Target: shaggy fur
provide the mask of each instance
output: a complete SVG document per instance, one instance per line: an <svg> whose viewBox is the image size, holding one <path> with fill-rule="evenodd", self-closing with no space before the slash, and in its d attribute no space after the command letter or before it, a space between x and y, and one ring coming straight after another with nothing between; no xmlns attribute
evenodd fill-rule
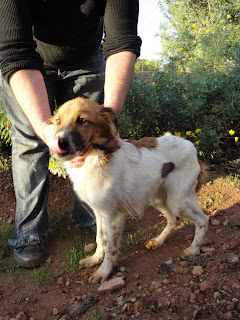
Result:
<svg viewBox="0 0 240 320"><path fill-rule="evenodd" d="M161 212L167 218L167 225L160 235L148 241L145 245L147 249L155 249L163 244L167 237L177 224L178 218L188 218L195 224L196 229L194 238L191 245L183 253L183 257L190 257L199 254L201 245L208 226L208 218L197 203L196 188L199 188L199 180L202 176L201 166L197 158L197 152L192 143L179 137L168 135L157 138L144 138L137 142L126 140L122 142L122 147L113 153L109 153L103 146L105 142L117 134L116 120L112 111L93 102L79 97L64 104L57 112L51 120L54 125L59 146L63 151L57 155L64 161L69 160L80 154L85 157L84 165L79 168L70 168L66 162L67 170L78 196L92 208L96 216L97 228L96 240L97 244L96 252L91 256L81 260L79 264L89 268L101 263L100 267L91 275L90 279L93 283L106 280L112 271L113 263L117 260L125 221L128 215L134 216L141 216L145 207L150 204Z"/></svg>

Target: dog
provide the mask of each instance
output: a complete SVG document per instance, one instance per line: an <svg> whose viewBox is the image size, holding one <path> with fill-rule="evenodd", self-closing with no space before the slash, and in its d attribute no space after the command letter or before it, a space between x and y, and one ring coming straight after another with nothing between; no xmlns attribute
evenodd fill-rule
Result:
<svg viewBox="0 0 240 320"><path fill-rule="evenodd" d="M176 226L179 218L186 218L192 221L196 227L194 239L191 244L183 253L183 257L191 257L199 254L201 245L208 227L208 218L198 204L196 192L199 188L204 175L204 164L198 161L196 149L190 141L171 135L167 135L156 138L148 137L138 140L123 140L121 149L111 152L103 147L106 141L116 136L118 130L115 115L110 109L91 101L78 97L63 104L51 119L55 129L55 139L60 151L56 155L66 163L66 169L78 196L92 208L96 217L97 230L96 239L97 246L94 254L80 261L80 265L89 268L101 263L100 267L90 276L89 281L93 283L106 281L112 271L114 263L118 258L125 221L129 214L134 217L141 216L145 207L151 205L160 211L167 218L167 225L160 235L148 241L145 245L147 249L156 249L162 245L170 233ZM71 168L67 162L79 155L84 158L84 164L78 168Z"/></svg>

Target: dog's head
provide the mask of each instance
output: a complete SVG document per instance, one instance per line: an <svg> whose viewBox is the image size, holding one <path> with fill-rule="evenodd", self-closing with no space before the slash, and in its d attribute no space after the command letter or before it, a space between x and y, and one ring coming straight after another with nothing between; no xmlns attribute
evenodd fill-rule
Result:
<svg viewBox="0 0 240 320"><path fill-rule="evenodd" d="M54 124L55 130L55 143L57 143L59 152L57 152L58 157L65 161L70 160L79 155L84 155L88 153L90 149L94 146L102 147L108 140L116 136L117 132L117 120L112 110L104 107L92 101L78 97L63 104L57 111L55 115L51 118L51 122Z"/></svg>

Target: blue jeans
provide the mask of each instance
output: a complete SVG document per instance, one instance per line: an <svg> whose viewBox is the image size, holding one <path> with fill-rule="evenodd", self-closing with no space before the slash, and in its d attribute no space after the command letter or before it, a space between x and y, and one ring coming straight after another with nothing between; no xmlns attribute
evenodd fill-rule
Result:
<svg viewBox="0 0 240 320"><path fill-rule="evenodd" d="M0 98L11 122L12 140L12 165L13 177L16 199L16 210L14 238L8 241L15 249L26 246L37 245L45 243L48 237L48 219L47 206L49 187L48 167L49 161L49 150L42 140L37 137L27 118L19 106L14 96L10 87L3 79L0 72ZM95 55L83 61L77 66L75 70L63 70L46 68L46 74L44 78L48 94L51 111L53 112L56 107L68 100L78 96L97 101L102 97L105 73L105 61L100 49ZM95 218L93 212L84 204L82 204L75 196L75 201L71 220L82 226L89 226L95 223Z"/></svg>

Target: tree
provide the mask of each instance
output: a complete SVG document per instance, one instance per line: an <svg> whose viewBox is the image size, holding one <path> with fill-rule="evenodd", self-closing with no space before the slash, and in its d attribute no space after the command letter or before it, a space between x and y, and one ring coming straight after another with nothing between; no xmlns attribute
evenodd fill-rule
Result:
<svg viewBox="0 0 240 320"><path fill-rule="evenodd" d="M135 66L135 70L138 71L159 71L160 67L160 61L144 59L137 59Z"/></svg>
<svg viewBox="0 0 240 320"><path fill-rule="evenodd" d="M227 72L234 63L236 47L240 39L240 0L160 0L159 4L168 22L161 25L159 34L163 43L163 58L173 63L177 61L179 69L184 70L200 68L204 68L209 71L222 71Z"/></svg>

